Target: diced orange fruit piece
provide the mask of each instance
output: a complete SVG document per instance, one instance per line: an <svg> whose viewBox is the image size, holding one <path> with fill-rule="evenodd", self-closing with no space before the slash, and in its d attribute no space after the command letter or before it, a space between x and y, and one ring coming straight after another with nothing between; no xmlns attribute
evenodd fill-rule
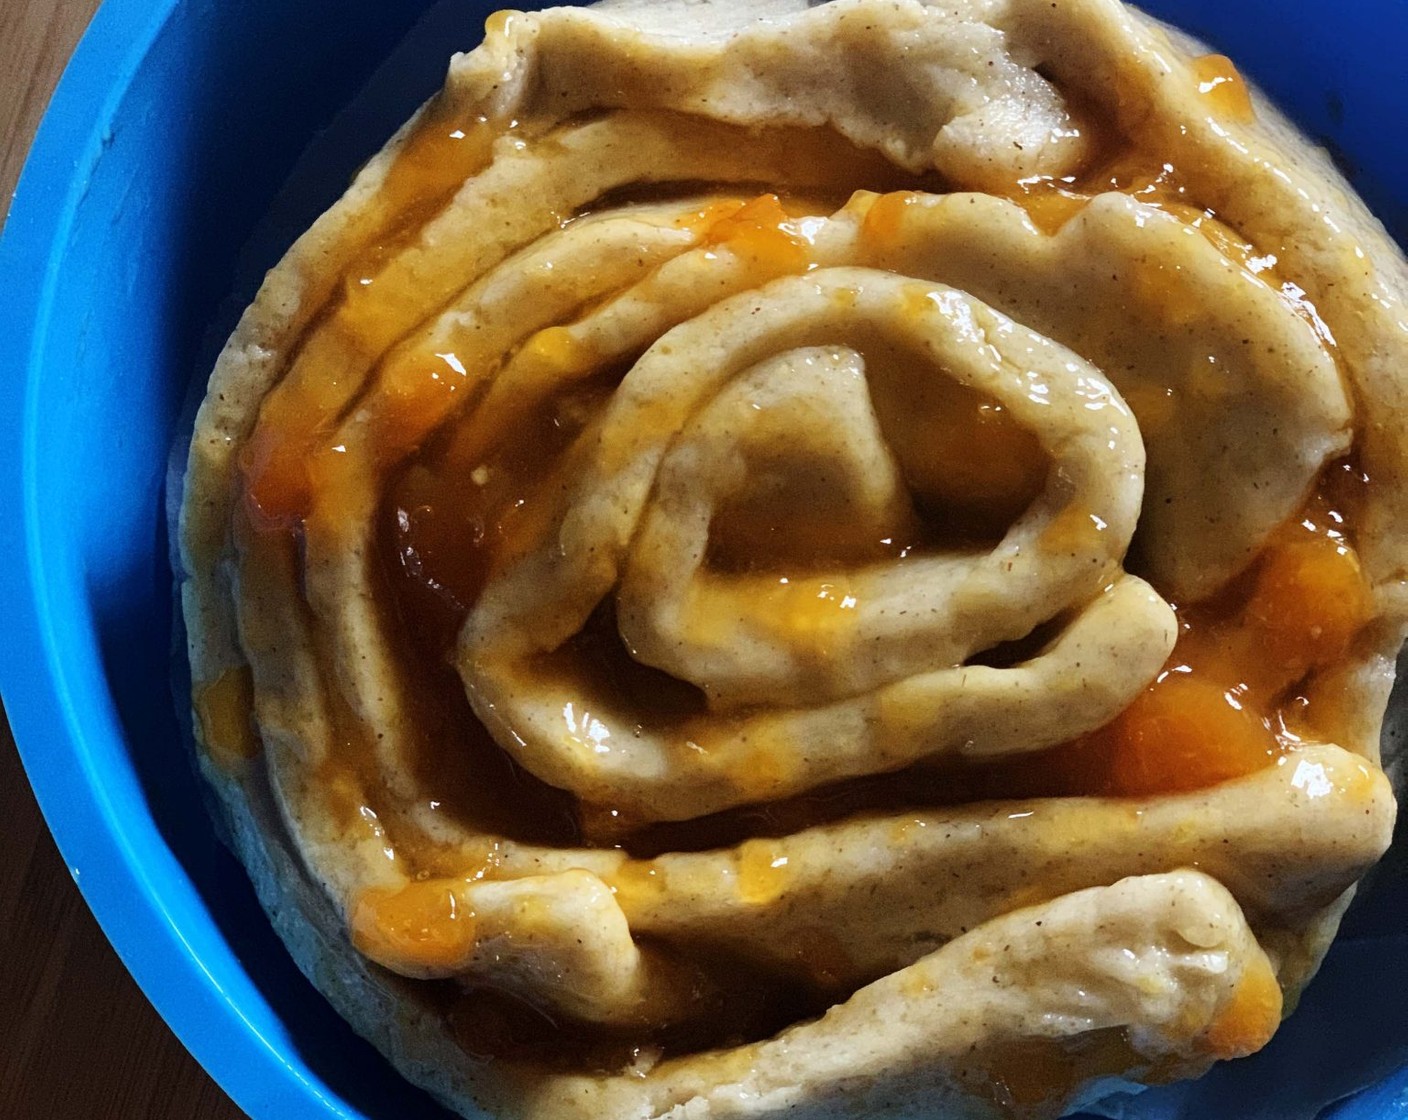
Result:
<svg viewBox="0 0 1408 1120"><path fill-rule="evenodd" d="M758 197L713 224L705 237L705 244L726 244L730 249L770 274L782 275L804 271L810 260L805 241L784 227L791 219L775 194L765 194Z"/></svg>
<svg viewBox="0 0 1408 1120"><path fill-rule="evenodd" d="M239 466L246 499L246 509L255 527L262 530L291 529L307 514L311 501L311 484L307 467L309 448L307 439L301 433L295 434L276 424L268 424L261 420L239 455Z"/></svg>
<svg viewBox="0 0 1408 1120"><path fill-rule="evenodd" d="M1279 751L1276 739L1263 719L1215 681L1185 673L1171 673L1140 695L1106 732L1114 742L1108 792L1120 795L1145 795L1199 789L1254 772L1267 766Z"/></svg>
<svg viewBox="0 0 1408 1120"><path fill-rule="evenodd" d="M1280 673L1285 688L1311 669L1341 660L1357 632L1372 614L1367 588L1357 557L1343 544L1324 536L1309 537L1271 548L1263 561L1244 615L1247 624L1259 631L1262 653Z"/></svg>
<svg viewBox="0 0 1408 1120"><path fill-rule="evenodd" d="M463 968L475 945L475 915L461 903L453 882L431 880L410 884L400 889L369 888L358 898L351 915L351 935L354 946L372 960L398 971L451 971Z"/></svg>
<svg viewBox="0 0 1408 1120"><path fill-rule="evenodd" d="M1255 112L1247 85L1232 61L1224 55L1212 54L1197 58L1192 65L1199 93L1203 95L1216 115L1230 121L1249 123L1255 119Z"/></svg>
<svg viewBox="0 0 1408 1120"><path fill-rule="evenodd" d="M255 756L260 745L251 720L253 702L251 673L247 666L225 671L214 681L197 689L194 705L202 742L216 762L228 767Z"/></svg>
<svg viewBox="0 0 1408 1120"><path fill-rule="evenodd" d="M1027 213L1036 227L1047 235L1054 235L1071 219L1083 210L1090 200L1088 196L1052 187L1047 189L1039 189L1016 195L1014 199Z"/></svg>
<svg viewBox="0 0 1408 1120"><path fill-rule="evenodd" d="M873 198L862 221L862 236L881 249L897 247L907 221L906 214L908 208L919 204L923 196L910 192L893 192Z"/></svg>

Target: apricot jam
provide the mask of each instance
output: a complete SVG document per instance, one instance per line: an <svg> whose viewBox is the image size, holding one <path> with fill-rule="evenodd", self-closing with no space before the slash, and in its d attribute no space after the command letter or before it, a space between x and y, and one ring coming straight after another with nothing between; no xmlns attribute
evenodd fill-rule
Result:
<svg viewBox="0 0 1408 1120"><path fill-rule="evenodd" d="M201 739L218 763L229 768L256 756L259 751L259 742L252 722L253 688L250 670L246 667L224 671L214 682L199 689L194 698L195 715L199 725Z"/></svg>
<svg viewBox="0 0 1408 1120"><path fill-rule="evenodd" d="M764 194L746 203L732 213L722 216L711 222L704 238L705 245L727 244L762 273L779 276L805 271L811 260L804 240L786 227L792 219L776 194Z"/></svg>
<svg viewBox="0 0 1408 1120"><path fill-rule="evenodd" d="M1264 956L1256 953L1240 979L1230 1001L1199 1040L1203 1049L1217 1060L1232 1059L1256 1053L1268 1043L1281 1021L1284 998L1274 972Z"/></svg>
<svg viewBox="0 0 1408 1120"><path fill-rule="evenodd" d="M1210 54L1196 59L1192 65L1198 93L1204 98L1213 113L1224 120L1245 124L1254 121L1256 115L1247 84L1233 62L1224 55Z"/></svg>
<svg viewBox="0 0 1408 1120"><path fill-rule="evenodd" d="M447 204L461 183L487 165L493 141L514 125L480 115L464 120L444 95L437 95L428 105L386 173L371 222L371 244L350 265L314 324L319 332L305 336L288 374L269 393L239 460L248 515L257 527L292 529L308 514L313 484L309 465L337 452L329 438L340 413L360 387L360 379L348 377L343 368L348 361L371 363L395 340L384 327L384 300L395 296L376 287L381 267L437 212Z"/></svg>
<svg viewBox="0 0 1408 1120"><path fill-rule="evenodd" d="M406 961L433 971L451 971L464 965L475 944L475 917L443 882L430 881L412 884L397 890L374 888L363 892L351 916L351 937L356 948L371 959L391 967L406 967Z"/></svg>
<svg viewBox="0 0 1408 1120"><path fill-rule="evenodd" d="M247 509L256 530L296 531L317 491L336 516L341 456L357 458L374 474L382 495L378 519L379 597L428 721L440 730L466 723L481 755L498 753L474 720L444 659L484 580L546 532L552 481L569 446L601 408L630 363L591 373L520 417L512 432L482 432L474 423L440 428L451 409L453 361L434 371L387 366L385 392L364 447L329 446L334 423L359 390L340 373L340 357L371 365L386 346L379 315L378 268L398 239L487 158L488 142L505 124L448 121L434 105L386 179L403 217L384 220L384 235L353 268L319 321L322 342L299 353L293 371L269 396L239 462ZM1282 709L1298 700L1297 684L1343 657L1370 614L1367 590L1334 500L1317 496L1302 520L1281 531L1249 573L1215 602L1181 608L1179 642L1160 676L1111 725L1035 759L990 769L993 796L1023 793L1145 795L1200 788L1268 766L1290 743ZM1047 459L1032 434L1011 421L1001 405L939 376L892 399L878 379L873 402L915 498L916 522L891 535L842 548L840 559L884 562L945 542L993 540L1027 506L1044 482ZM682 209L680 227L694 229L705 248L722 244L753 263L762 278L810 268L807 241L796 232L798 202L767 193ZM1152 168L1137 154L1109 144L1088 172L1061 183L1029 184L1021 199L1043 227L1059 225L1095 190L1118 189L1171 209L1226 241L1230 235L1202 212L1182 214L1182 188L1172 168ZM829 544L782 509L749 509L720 518L719 560L723 567L746 567L750 536L767 537L750 563L796 558L798 545L824 559ZM562 329L550 326L531 337L520 353L554 366L590 367L596 356L580 352ZM875 197L864 218L867 237L895 236L919 194L901 191ZM847 609L845 588L819 595L805 580L778 596L776 609L788 611L800 602L825 625ZM588 638L605 673L629 692L644 682L617 638L604 630ZM211 738L243 752L240 724L213 690L202 707ZM1235 98L1236 74L1205 59L1198 69L1210 97ZM561 818L562 797L535 790L529 797ZM784 815L807 813L805 797Z"/></svg>
<svg viewBox="0 0 1408 1120"><path fill-rule="evenodd" d="M1351 463L1337 463L1326 471L1320 490L1300 518L1279 531L1250 570L1213 601L1178 610L1180 631L1176 646L1158 678L1107 727L1048 753L1033 765L1034 772L1048 772L1063 791L1138 796L1199 789L1254 772L1270 764L1298 739L1286 727L1285 710L1295 705L1302 726L1313 722L1298 688L1313 672L1340 662L1372 614L1368 588L1355 553L1344 533L1346 517L1335 504L1355 501L1345 484L1361 477Z"/></svg>
<svg viewBox="0 0 1408 1120"><path fill-rule="evenodd" d="M1345 528L1354 506L1343 485L1352 468L1337 464L1301 519L1282 529L1247 573L1213 601L1181 607L1179 641L1160 675L1108 726L1038 756L995 765L882 776L696 820L612 833L608 806L586 806L521 770L475 717L452 661L458 631L489 580L549 534L576 441L590 430L638 354L608 365L561 325L536 331L511 358L570 385L492 429L475 421L463 353L388 359L397 294L382 284L382 265L489 155L489 145L510 123L450 120L434 102L385 179L383 208L366 251L349 266L285 378L268 396L238 462L243 510L254 530L294 553L315 507L336 521L350 504L354 482L375 484L373 594L417 730L402 761L424 806L494 841L621 847L634 856L736 845L740 895L758 906L777 900L793 874L773 837L856 813L1010 797L1100 795L1132 797L1199 789L1268 767L1317 721L1302 686L1347 655L1370 615L1369 594ZM791 630L824 636L858 606L847 582L813 575L827 565L880 563L997 540L1044 487L1049 461L1038 440L999 403L939 375L894 392L885 376L872 382L873 405L913 498L911 515L884 535L823 528L781 503L742 503L719 514L708 563L723 569L791 567L762 606ZM795 971L765 970L702 946L685 946L724 998L688 1025L632 1036L550 1020L501 991L436 989L466 1051L489 1056L527 1054L572 1068L618 1068L646 1048L685 1053L765 1037L846 997L844 952L826 930L799 939ZM443 976L459 970L475 949L476 919L442 881L413 880L405 888L364 890L349 917L353 944L373 961ZM666 729L708 715L701 690L635 660L621 638L609 596L577 633L539 666ZM1208 213L1188 207L1175 169L1108 146L1081 176L1026 184L1013 194L1041 231L1055 233L1102 189L1120 190L1175 214L1248 269L1252 253ZM336 748L315 776L338 814L378 816L411 875L462 876L461 853L419 834L406 807L380 788L374 745L345 703L334 705ZM675 228L691 230L706 253L727 248L760 284L815 266L797 218L816 209L771 192L683 208ZM1090 1076L1139 1069L1127 1036L1111 1031L1091 1038L1075 1059L1039 1044L996 1053L983 1073L1008 1105L1030 1107ZM1231 1057L1258 1048L1279 1018L1280 993L1269 973L1248 976L1203 1040L1208 1054ZM205 740L217 754L236 760L253 752L251 679L236 671L209 685L195 701ZM1211 109L1234 120L1251 105L1231 64L1202 59L1195 72ZM879 243L899 236L918 194L904 190L879 196L865 215L865 235ZM336 435L374 376L380 390L355 443ZM1071 548L1102 527L1078 509L1046 543ZM781 753L760 750L743 780L767 790ZM1041 630L990 658L1015 663L1044 644ZM653 872L643 862L621 877L627 889L650 889ZM1145 297L1165 300L1154 279Z"/></svg>

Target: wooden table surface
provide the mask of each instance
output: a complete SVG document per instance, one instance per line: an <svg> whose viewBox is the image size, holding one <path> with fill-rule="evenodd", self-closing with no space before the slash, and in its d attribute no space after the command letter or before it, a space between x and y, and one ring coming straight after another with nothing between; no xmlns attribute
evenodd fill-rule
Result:
<svg viewBox="0 0 1408 1120"><path fill-rule="evenodd" d="M4 1120L238 1120L243 1116L180 1045L131 980L85 906L46 828L18 762L7 724L0 716L0 1117ZM0 212L5 212L35 128L64 65L97 4L97 0L0 0Z"/></svg>

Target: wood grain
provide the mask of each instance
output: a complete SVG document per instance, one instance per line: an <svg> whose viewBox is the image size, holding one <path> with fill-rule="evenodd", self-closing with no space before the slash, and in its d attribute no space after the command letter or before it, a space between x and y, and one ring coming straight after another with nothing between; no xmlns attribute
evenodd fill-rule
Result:
<svg viewBox="0 0 1408 1120"><path fill-rule="evenodd" d="M6 720L0 714L0 1017L0 1118L7 1120L239 1120L243 1115L184 1050L132 982L87 909L49 835L21 769ZM0 0L0 202L7 211L28 145L61 71L97 5L96 0Z"/></svg>

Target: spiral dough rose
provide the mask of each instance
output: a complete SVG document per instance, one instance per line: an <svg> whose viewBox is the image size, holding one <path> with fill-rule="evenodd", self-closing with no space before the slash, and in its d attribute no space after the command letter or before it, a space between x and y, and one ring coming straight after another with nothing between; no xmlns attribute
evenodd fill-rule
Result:
<svg viewBox="0 0 1408 1120"><path fill-rule="evenodd" d="M452 1105L527 1117L772 1115L803 1105L858 1115L907 1101L957 1116L1054 1115L1101 1078L1168 1079L1261 1047L1323 953L1354 883L1388 843L1394 800L1376 760L1378 728L1401 624L1403 265L1378 228L1243 86L1225 59L1188 59L1150 22L1105 0L928 5L915 0L779 1L763 20L729 6L630 5L507 16L272 274L224 352L195 431L181 525L198 735L240 853L297 960L356 1027Z"/></svg>

